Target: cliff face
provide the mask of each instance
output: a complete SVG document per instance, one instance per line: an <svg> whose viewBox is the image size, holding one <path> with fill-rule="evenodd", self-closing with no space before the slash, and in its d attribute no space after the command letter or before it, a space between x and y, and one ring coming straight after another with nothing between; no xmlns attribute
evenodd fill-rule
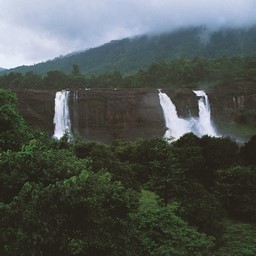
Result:
<svg viewBox="0 0 256 256"><path fill-rule="evenodd" d="M55 90L18 90L14 92L17 94L19 111L24 118L27 124L33 128L38 128L43 130L49 133L49 134L53 134L54 127L53 122L54 112L54 108Z"/></svg>
<svg viewBox="0 0 256 256"><path fill-rule="evenodd" d="M98 89L84 90L70 91L69 105L72 130L74 134L78 133L87 140L94 140L102 142L110 142L117 139L132 140L139 138L150 138L162 136L166 130L165 127L163 113L159 101L158 93L156 89ZM52 135L54 131L53 119L54 117L54 102L56 90L23 90L16 91L19 103L19 109L26 122L33 128L40 128ZM252 87L239 93L230 88L207 91L211 107L213 121L219 119L232 122L239 122L245 110L256 110L256 89ZM198 99L191 89L182 88L174 90L161 90L168 94L176 106L178 115L182 117L194 116L198 116Z"/></svg>
<svg viewBox="0 0 256 256"><path fill-rule="evenodd" d="M93 89L91 90L81 90L70 93L70 108L71 122L73 125L73 133L77 132L85 138L89 140L95 140L105 142L112 141L118 139L123 139L150 138L161 135L164 130L164 122L161 108L160 107L157 93L153 90L135 89L131 90L125 89L119 90Z"/></svg>
<svg viewBox="0 0 256 256"><path fill-rule="evenodd" d="M90 90L70 91L69 105L72 130L74 134L78 133L84 138L88 140L94 140L104 142L110 142L117 139L133 140L139 138L151 138L157 136L161 136L165 130L164 121L159 101L158 95L156 90L138 89L94 89ZM24 90L20 91L16 91L19 103L19 110L27 123L34 128L40 128L52 135L54 132L53 117L54 119L54 107L55 91L49 90L42 91L30 90Z"/></svg>
<svg viewBox="0 0 256 256"><path fill-rule="evenodd" d="M218 119L224 119L228 121L236 122L241 123L246 122L245 117L246 112L251 111L256 111L256 88L255 84L249 84L247 85L236 89L235 91L233 87L224 87L216 88L209 92L210 96L211 104L212 108L213 118ZM256 126L256 121L255 124Z"/></svg>

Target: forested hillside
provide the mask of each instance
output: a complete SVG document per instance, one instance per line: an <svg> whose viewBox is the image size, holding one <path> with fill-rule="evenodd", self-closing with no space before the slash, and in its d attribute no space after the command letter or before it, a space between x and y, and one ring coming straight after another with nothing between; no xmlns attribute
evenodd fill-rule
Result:
<svg viewBox="0 0 256 256"><path fill-rule="evenodd" d="M160 138L130 142L117 141L109 145L85 141L78 137L68 143L68 135L57 141L40 131L30 131L16 110L16 96L8 90L0 89L0 244L0 255L78 255L117 256L121 255L134 256L167 256L171 255L184 256L212 256L241 255L254 256L256 252L255 240L256 228L256 171L255 166L256 136L252 137L244 146L240 147L230 138L215 138L207 136L199 138L192 134L187 134L171 145L166 141Z"/></svg>
<svg viewBox="0 0 256 256"><path fill-rule="evenodd" d="M31 66L24 66L9 70L4 72L19 72L24 73L32 71L38 74L45 75L48 71L57 70L66 73L71 73L73 64L78 65L81 73L85 75L92 74L101 74L107 72L118 71L125 74L134 72L142 68L146 68L154 62L163 61L170 61L174 59L181 58L191 59L196 56L210 58L238 56L256 56L256 27L252 27L247 29L224 29L217 31L209 31L204 28L201 27L197 28L190 28L182 29L169 33L159 35L141 36L113 41L102 46L77 53L59 57L49 61Z"/></svg>
<svg viewBox="0 0 256 256"><path fill-rule="evenodd" d="M223 57L214 59L210 59L202 57L196 57L190 60L186 59L176 59L169 62L160 62L151 64L148 68L139 71L129 75L122 75L119 71L107 72L97 76L86 76L82 74L78 65L72 65L72 71L68 75L63 72L55 70L49 71L45 77L32 72L28 72L25 74L13 72L0 76L0 87L7 88L34 88L32 89L49 88L61 89L68 88L104 88L108 87L113 88L119 87L132 88L141 88L148 87L155 88L194 87L224 86L231 85L234 89L239 87L241 91L247 85L253 85L256 81L256 57L253 56L249 57Z"/></svg>

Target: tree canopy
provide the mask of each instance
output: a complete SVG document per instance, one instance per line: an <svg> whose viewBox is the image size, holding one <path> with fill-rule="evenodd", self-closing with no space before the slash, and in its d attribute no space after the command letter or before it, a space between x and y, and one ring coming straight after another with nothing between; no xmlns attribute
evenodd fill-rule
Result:
<svg viewBox="0 0 256 256"><path fill-rule="evenodd" d="M256 73L255 69L256 57L252 56L235 56L233 57L222 57L214 59L210 59L203 57L196 57L191 59L181 58L177 58L167 62L162 61L153 63L146 68L138 70L130 74L123 74L116 70L111 71L96 75L85 75L80 73L79 64L72 64L73 70L68 74L61 71L55 70L48 71L44 76L39 75L30 71L24 74L11 72L0 76L0 86L6 88L31 88L35 89L44 88L54 88L58 89L69 88L104 88L108 87L113 88L119 87L130 88L145 88L143 87L159 88L182 87L180 86L192 87L201 86L202 83L206 86L226 86L228 85L240 88L245 84L253 84L256 80ZM254 113L246 113L249 115Z"/></svg>
<svg viewBox="0 0 256 256"><path fill-rule="evenodd" d="M160 256L213 255L221 256L238 254L253 256L256 250L255 242L251 236L255 235L256 191L256 170L250 154L254 147L254 137L242 148L229 138L197 137L192 134L186 134L174 143L170 144L161 138L131 142L119 141L109 145L75 139L69 142L65 137L58 141L39 131L29 131L15 108L15 95L9 91L0 89L1 106L6 107L9 111L0 110L1 121L4 125L0 132L0 255L95 255ZM15 134L15 141L10 133L5 133L10 130ZM245 152L251 157L245 158ZM243 242L234 244L234 240Z"/></svg>

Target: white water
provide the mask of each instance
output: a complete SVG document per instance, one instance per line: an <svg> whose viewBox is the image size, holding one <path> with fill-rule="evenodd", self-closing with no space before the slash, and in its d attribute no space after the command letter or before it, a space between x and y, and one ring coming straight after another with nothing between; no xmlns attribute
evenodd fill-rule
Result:
<svg viewBox="0 0 256 256"><path fill-rule="evenodd" d="M55 128L53 137L60 139L65 133L66 131L70 136L71 134L71 126L69 110L68 102L69 100L69 93L71 92L64 90L56 92L55 101L55 113L53 123L54 121Z"/></svg>
<svg viewBox="0 0 256 256"><path fill-rule="evenodd" d="M174 137L172 138L177 139L186 133L190 132L191 130L191 123L187 120L178 117L175 105L173 103L169 97L164 93L162 93L159 89L159 97L161 106L163 110L165 121L166 128L168 128L168 129L163 137L168 138Z"/></svg>
<svg viewBox="0 0 256 256"><path fill-rule="evenodd" d="M212 124L211 119L211 111L209 102L207 94L203 91L201 90L197 90L199 91L193 91L196 95L196 96L200 97L198 102L199 112L199 117L197 125L197 128L200 135L204 135L217 136L216 132Z"/></svg>
<svg viewBox="0 0 256 256"><path fill-rule="evenodd" d="M78 97L79 93L76 89L73 93L73 122L72 127L74 132L78 132Z"/></svg>
<svg viewBox="0 0 256 256"><path fill-rule="evenodd" d="M165 123L167 130L164 136L166 138L173 138L173 140L176 140L182 136L186 133L192 132L199 136L208 135L212 136L216 136L216 133L212 125L211 120L211 115L209 101L207 96L204 91L193 91L199 98L198 104L199 108L199 118L191 117L186 119L178 117L176 107L168 96L164 93L159 90L159 94L160 104L164 113Z"/></svg>

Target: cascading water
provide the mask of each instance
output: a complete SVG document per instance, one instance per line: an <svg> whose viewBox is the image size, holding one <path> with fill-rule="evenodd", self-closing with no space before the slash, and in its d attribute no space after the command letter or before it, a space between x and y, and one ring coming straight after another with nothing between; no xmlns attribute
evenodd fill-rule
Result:
<svg viewBox="0 0 256 256"><path fill-rule="evenodd" d="M78 132L78 103L79 91L75 90L73 92L73 122L72 124L73 132L76 133Z"/></svg>
<svg viewBox="0 0 256 256"><path fill-rule="evenodd" d="M198 101L199 113L199 118L197 124L197 129L200 136L204 135L217 136L216 132L212 124L211 119L211 111L209 102L207 94L203 91L201 90L197 90L199 91L193 91L196 95L196 96L200 97Z"/></svg>
<svg viewBox="0 0 256 256"><path fill-rule="evenodd" d="M160 104L163 110L165 120L165 124L168 129L163 137L168 138L174 138L174 140L178 139L186 133L192 132L199 136L208 135L213 136L217 136L217 135L213 126L212 127L211 118L210 106L209 102L208 97L204 91L193 91L199 98L198 104L199 108L199 118L191 117L185 119L178 117L176 107L168 96L164 93L159 90L159 94Z"/></svg>
<svg viewBox="0 0 256 256"><path fill-rule="evenodd" d="M60 139L65 133L66 131L70 136L71 134L71 126L69 110L68 102L69 100L69 93L71 92L64 90L56 92L55 101L55 113L53 123L54 121L55 128L53 137Z"/></svg>
<svg viewBox="0 0 256 256"><path fill-rule="evenodd" d="M165 120L165 124L168 129L163 137L168 138L174 137L172 138L177 139L179 138L186 133L190 132L192 124L187 120L178 117L175 105L173 103L169 97L164 93L162 93L159 89L159 94L160 104L163 110Z"/></svg>

